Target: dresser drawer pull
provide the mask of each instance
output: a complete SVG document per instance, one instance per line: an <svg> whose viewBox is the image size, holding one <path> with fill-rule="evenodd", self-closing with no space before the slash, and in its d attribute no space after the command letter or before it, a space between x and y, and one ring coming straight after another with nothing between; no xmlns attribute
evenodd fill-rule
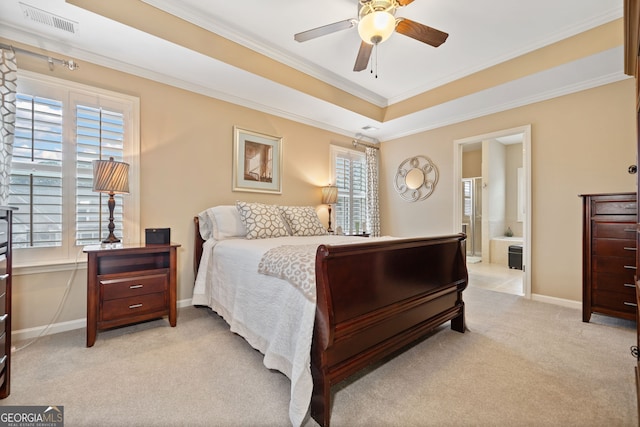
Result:
<svg viewBox="0 0 640 427"><path fill-rule="evenodd" d="M638 249L634 247L624 247L624 250L632 251L636 251Z"/></svg>
<svg viewBox="0 0 640 427"><path fill-rule="evenodd" d="M7 274L0 275L0 281L7 279L9 276L8 272Z"/></svg>
<svg viewBox="0 0 640 427"><path fill-rule="evenodd" d="M130 289L136 289L143 288L144 285L143 284L140 284L136 285L132 285L131 284Z"/></svg>
<svg viewBox="0 0 640 427"><path fill-rule="evenodd" d="M622 286L627 287L635 288L635 285L633 284L624 283L625 284Z"/></svg>
<svg viewBox="0 0 640 427"><path fill-rule="evenodd" d="M8 313L1 316L0 317L0 322L4 322L8 317L10 315Z"/></svg>
<svg viewBox="0 0 640 427"><path fill-rule="evenodd" d="M637 304L635 303L628 302L624 302L624 305L630 306L637 307Z"/></svg>
<svg viewBox="0 0 640 427"><path fill-rule="evenodd" d="M131 306L130 304L129 309L133 309L142 307L143 304L134 304L132 305Z"/></svg>
<svg viewBox="0 0 640 427"><path fill-rule="evenodd" d="M632 266L626 265L623 267L626 269L631 269L636 270L636 266Z"/></svg>
<svg viewBox="0 0 640 427"><path fill-rule="evenodd" d="M5 355L1 358L0 359L0 364L4 364L7 358L7 355Z"/></svg>

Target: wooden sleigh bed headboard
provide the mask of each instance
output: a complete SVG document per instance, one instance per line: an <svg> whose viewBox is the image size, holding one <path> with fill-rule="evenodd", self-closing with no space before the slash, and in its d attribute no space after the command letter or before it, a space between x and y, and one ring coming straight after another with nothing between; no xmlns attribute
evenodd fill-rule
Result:
<svg viewBox="0 0 640 427"><path fill-rule="evenodd" d="M331 387L365 367L423 338L441 325L450 321L452 330L465 333L465 310L462 294L467 285L468 279L465 256L465 234L447 236L371 241L363 238L363 243L344 245L319 245L316 255L316 312L311 352L311 369L313 380L311 415L322 427L330 424L331 399ZM195 217L195 243L194 268L197 273L202 253L203 238L199 235L199 218Z"/></svg>

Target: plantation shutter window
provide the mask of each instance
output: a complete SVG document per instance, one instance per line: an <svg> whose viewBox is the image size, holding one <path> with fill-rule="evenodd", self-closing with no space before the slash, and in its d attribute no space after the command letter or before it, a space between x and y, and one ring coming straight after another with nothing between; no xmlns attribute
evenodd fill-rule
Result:
<svg viewBox="0 0 640 427"><path fill-rule="evenodd" d="M108 234L109 213L105 194L93 192L93 160L110 158L130 164L130 194L125 197L117 194L114 221L123 234L123 242L139 242L139 102L137 98L25 71L18 71L15 141L11 168L8 204L15 207L13 231L14 263L24 266L71 262L77 259L84 245L97 244Z"/></svg>
<svg viewBox="0 0 640 427"><path fill-rule="evenodd" d="M335 208L335 216L336 230L340 227L345 234L351 234L365 231L366 217L366 171L365 154L358 151L346 149L339 147L331 146L332 170L333 180L338 188L338 199Z"/></svg>

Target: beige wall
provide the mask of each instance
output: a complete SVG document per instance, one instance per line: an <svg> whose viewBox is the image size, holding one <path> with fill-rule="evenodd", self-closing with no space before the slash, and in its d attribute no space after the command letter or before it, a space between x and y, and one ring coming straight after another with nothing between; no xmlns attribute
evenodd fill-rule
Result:
<svg viewBox="0 0 640 427"><path fill-rule="evenodd" d="M634 96L634 80L628 79L623 81L410 136L382 143L381 154L381 207L382 230L386 234L404 236L448 233L455 229L453 222L453 141L474 136L531 124L532 200L532 293L581 302L581 200L577 195L585 193L636 191L635 176L627 173L628 166L636 163L636 142ZM387 183L392 182L395 167L407 157L418 154L429 156L440 168L440 180L435 192L425 201L414 203L404 202Z"/></svg>
<svg viewBox="0 0 640 427"><path fill-rule="evenodd" d="M141 231L148 227L170 227L172 240L182 245L178 253L178 300L190 300L194 280L193 267L193 216L204 209L217 204L233 204L237 200L258 201L268 203L314 205L326 224L327 208L320 204L321 194L319 187L327 184L330 177L329 144L352 147L350 138L225 102L83 62L75 73L57 66L51 73L46 62L18 55L19 68L116 91L139 97L141 106L140 195ZM232 191L232 148L234 124L254 131L283 137L283 178L282 195L264 194ZM48 325L57 308L73 271L44 269L40 274L16 274L14 281L13 308L14 315L13 330L20 330ZM57 322L76 321L86 316L86 268L81 264L72 283L68 300Z"/></svg>

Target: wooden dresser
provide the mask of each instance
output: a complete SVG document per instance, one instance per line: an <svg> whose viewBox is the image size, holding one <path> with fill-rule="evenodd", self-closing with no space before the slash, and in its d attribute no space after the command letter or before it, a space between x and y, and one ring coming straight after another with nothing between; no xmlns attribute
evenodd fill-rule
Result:
<svg viewBox="0 0 640 427"><path fill-rule="evenodd" d="M88 254L87 269L87 347L94 346L97 331L167 316L171 326L176 326L176 276L178 244L162 245L118 245L114 247L100 245L86 246L83 250Z"/></svg>
<svg viewBox="0 0 640 427"><path fill-rule="evenodd" d="M614 193L610 194L592 194L582 195L583 201L583 321L588 323L593 312L632 320L636 320L636 299L634 278L636 269L636 242L637 202L636 193Z"/></svg>
<svg viewBox="0 0 640 427"><path fill-rule="evenodd" d="M11 242L12 220L13 209L8 207L0 206L0 399L8 397L10 393L11 342L11 306L12 302L11 297L12 255Z"/></svg>

